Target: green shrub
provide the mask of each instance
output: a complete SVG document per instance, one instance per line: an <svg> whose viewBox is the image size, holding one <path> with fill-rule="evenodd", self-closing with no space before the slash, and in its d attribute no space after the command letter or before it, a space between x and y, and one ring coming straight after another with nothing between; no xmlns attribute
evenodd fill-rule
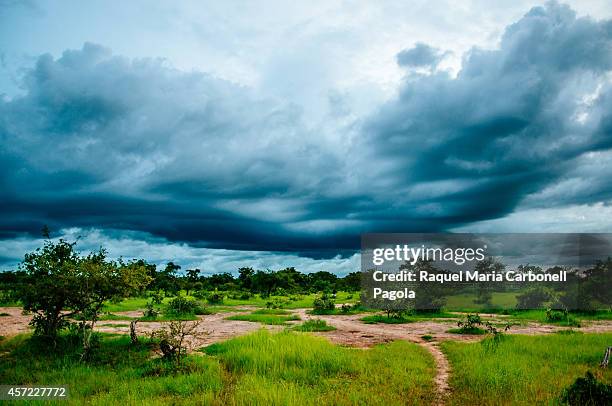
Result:
<svg viewBox="0 0 612 406"><path fill-rule="evenodd" d="M155 307L153 303L154 302L149 302L146 304L146 308L144 312L143 311L143 316L148 319L156 319L159 314L159 312Z"/></svg>
<svg viewBox="0 0 612 406"><path fill-rule="evenodd" d="M323 293L322 295L314 299L313 306L313 314L323 314L327 312L333 311L335 308L335 303L331 297L327 293Z"/></svg>
<svg viewBox="0 0 612 406"><path fill-rule="evenodd" d="M210 304L222 304L224 298L222 294L218 292L213 292L207 296L207 302Z"/></svg>
<svg viewBox="0 0 612 406"><path fill-rule="evenodd" d="M547 322L555 323L568 326L580 327L579 321L569 314L568 310L554 310L550 308L546 310L546 314L545 318Z"/></svg>
<svg viewBox="0 0 612 406"><path fill-rule="evenodd" d="M188 299L181 295L179 295L169 301L167 309L167 313L172 314L178 315L187 314L194 314L196 307L196 302Z"/></svg>
<svg viewBox="0 0 612 406"><path fill-rule="evenodd" d="M576 405L586 405L591 406L604 405L608 405L612 404L612 386L599 381L596 378L589 370L584 377L579 377L568 387L563 392L560 399L561 403L573 406Z"/></svg>

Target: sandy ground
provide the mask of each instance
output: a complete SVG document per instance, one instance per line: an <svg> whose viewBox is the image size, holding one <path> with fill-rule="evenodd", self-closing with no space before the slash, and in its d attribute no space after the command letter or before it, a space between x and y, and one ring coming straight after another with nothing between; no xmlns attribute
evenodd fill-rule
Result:
<svg viewBox="0 0 612 406"><path fill-rule="evenodd" d="M419 344L429 351L436 363L436 374L435 381L438 397L438 404L444 404L450 390L448 382L451 370L449 363L439 346L440 342L445 340L466 341L479 341L483 336L449 334L447 330L456 326L457 319L439 319L403 324L366 324L360 321L364 314L352 315L312 316L307 313L307 309L291 310L304 321L313 318L323 319L337 330L317 334L325 337L334 343L345 346L363 348L400 339ZM186 346L192 350L260 329L262 324L242 321L225 320L230 316L254 309L254 307L236 307L236 312L224 312L212 315L200 316L201 322L195 331L194 335L187 340ZM28 325L31 316L21 315L21 309L12 307L0 307L0 313L5 313L9 316L0 316L0 336L8 336L29 331ZM507 333L533 335L551 333L569 328L531 322L520 326L513 326ZM129 321L99 321L96 329L101 332L129 334ZM602 321L583 322L583 327L573 329L585 332L612 332L612 320ZM139 335L148 335L153 331L158 329L165 323L155 322L138 322L137 331ZM503 323L505 316L480 314L489 321ZM116 312L115 314L139 318L142 311ZM262 326L273 331L283 330L284 326ZM430 340L422 339L426 335L432 336Z"/></svg>

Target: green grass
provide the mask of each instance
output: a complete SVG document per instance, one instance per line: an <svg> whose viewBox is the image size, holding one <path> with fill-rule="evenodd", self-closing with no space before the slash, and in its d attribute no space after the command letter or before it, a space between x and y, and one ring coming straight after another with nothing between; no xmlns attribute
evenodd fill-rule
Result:
<svg viewBox="0 0 612 406"><path fill-rule="evenodd" d="M473 327L469 328L454 328L447 330L447 332L455 334L477 335L482 335L486 334L486 330L476 327Z"/></svg>
<svg viewBox="0 0 612 406"><path fill-rule="evenodd" d="M258 322L263 324L274 325L284 325L287 321L291 321L300 320L299 316L295 315L262 314L255 312L249 314L236 315L225 318L227 320L234 320L241 321Z"/></svg>
<svg viewBox="0 0 612 406"><path fill-rule="evenodd" d="M325 320L317 319L309 319L303 323L294 327L294 331L309 332L319 332L332 331L337 329L332 326L327 324Z"/></svg>
<svg viewBox="0 0 612 406"><path fill-rule="evenodd" d="M65 335L54 350L27 335L20 335L0 342L0 383L12 385L68 385L71 399L55 402L59 405L160 404L308 405L323 404L347 405L364 404L381 405L430 404L434 399L433 381L434 361L426 350L408 342L395 342L364 351L336 346L321 338L287 331L275 335L263 330L205 348L207 355L189 355L182 370L174 371L167 362L151 357L152 343L144 338L138 346L132 346L128 336L102 335L101 346L94 351L92 359L86 362L79 361L79 340Z"/></svg>
<svg viewBox="0 0 612 406"><path fill-rule="evenodd" d="M214 305L208 306L211 308L227 309L228 307L243 306L255 306L265 308L269 302L280 304L282 308L287 309L308 308L313 306L313 301L319 295L314 293L305 295L271 296L263 299L260 295L254 295L250 298L245 300L236 299L232 299L225 295L222 305ZM150 299L145 297L132 297L117 303L108 303L104 306L103 311L108 312L118 312L139 310L143 310ZM356 303L359 299L359 293L343 292L337 292L335 303ZM162 304L166 304L173 298L169 297L165 297ZM196 297L185 295L186 298L196 300ZM225 294L223 291L219 293Z"/></svg>
<svg viewBox="0 0 612 406"><path fill-rule="evenodd" d="M605 349L612 341L612 334L557 334L542 336L505 336L495 351L477 343L466 343L451 341L443 342L442 347L450 360L453 373L451 377L452 395L450 404L458 405L473 404L488 405L511 404L555 404L563 389L588 370L593 371L596 376L608 384L612 383L612 369L601 370L598 366Z"/></svg>
<svg viewBox="0 0 612 406"><path fill-rule="evenodd" d="M409 317L388 317L385 315L375 314L377 315L372 315L366 316L360 319L362 321L367 324L375 324L379 323L390 324L400 324L411 323L417 320Z"/></svg>
<svg viewBox="0 0 612 406"><path fill-rule="evenodd" d="M204 351L218 359L235 380L227 403L273 405L319 405L323 404L346 405L366 404L372 405L430 404L434 397L432 381L434 370L433 360L426 350L408 342L396 342L364 351L336 346L321 338L309 335L296 334L288 331L275 334L263 330L252 334L209 346Z"/></svg>
<svg viewBox="0 0 612 406"><path fill-rule="evenodd" d="M288 311L281 309L260 309L255 311L254 311L250 314L274 315L289 315L292 313Z"/></svg>
<svg viewBox="0 0 612 406"><path fill-rule="evenodd" d="M0 342L0 352L10 351L0 358L0 380L3 384L48 386L67 385L69 389L70 399L66 401L57 401L58 405L80 405L85 403L95 405L126 404L146 404L161 405L170 403L201 404L210 404L219 398L223 385L224 373L218 361L209 357L191 356L187 358L185 371L174 374L165 362L158 359L151 359L151 343L144 339L139 346L131 346L129 336L119 336L103 335L100 348L96 349L92 359L86 362L79 361L80 353L80 341L64 336L54 351L47 345L29 339L29 335L20 335ZM32 405L41 404L33 400Z"/></svg>

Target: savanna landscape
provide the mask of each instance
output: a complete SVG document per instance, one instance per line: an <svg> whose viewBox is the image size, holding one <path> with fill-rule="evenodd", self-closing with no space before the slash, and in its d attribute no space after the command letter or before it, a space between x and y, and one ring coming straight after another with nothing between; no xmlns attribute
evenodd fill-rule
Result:
<svg viewBox="0 0 612 406"><path fill-rule="evenodd" d="M263 406L530 405L612 405L612 0L301 0L0 0L0 404L67 405L246 405Z"/></svg>
<svg viewBox="0 0 612 406"><path fill-rule="evenodd" d="M196 269L183 271L171 262L163 270L143 261L110 261L103 250L86 255L78 254L75 243L47 240L44 246L26 256L19 271L2 274L2 305L0 309L0 383L14 385L69 386L69 403L190 404L492 404L601 404L610 400L611 370L600 365L606 349L612 341L612 314L611 310L571 311L552 310L544 299L542 309L520 309L519 303L543 297L547 290L541 287L526 295L513 292L487 292L485 298L465 293L444 297L445 305L436 310L410 309L387 311L366 308L360 303L359 274L337 277L332 273L303 274L291 268L274 272L240 268L237 278L230 274L204 276ZM610 277L610 260L597 268L605 279Z"/></svg>

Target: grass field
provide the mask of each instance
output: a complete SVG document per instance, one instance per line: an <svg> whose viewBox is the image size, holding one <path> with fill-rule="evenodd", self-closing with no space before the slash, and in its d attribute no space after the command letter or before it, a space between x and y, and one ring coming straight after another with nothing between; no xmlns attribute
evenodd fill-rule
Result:
<svg viewBox="0 0 612 406"><path fill-rule="evenodd" d="M588 370L592 370L598 377L608 384L612 383L612 369L603 370L598 367L606 347L612 343L612 334L575 334L556 334L544 336L506 336L496 349L489 349L479 343L444 342L441 346L449 358L452 368L451 385L454 392L450 402L457 405L474 404L490 405L509 404L555 404L563 389Z"/></svg>
<svg viewBox="0 0 612 406"><path fill-rule="evenodd" d="M70 393L70 401L56 401L58 405L87 403L95 405L126 404L166 404L170 401L183 401L188 404L211 403L218 397L224 386L224 373L219 361L209 357L191 356L186 359L187 373L174 374L160 359L151 359L151 344L144 340L138 347L131 346L129 337L104 335L100 346L95 352L94 358L86 362L79 361L80 343L65 336L57 348L57 353L50 351L48 347L29 340L29 335L20 335L0 343L0 352L11 351L8 355L0 356L0 381L4 384L37 385L68 385ZM42 403L33 400L33 405Z"/></svg>
<svg viewBox="0 0 612 406"><path fill-rule="evenodd" d="M288 332L273 334L263 331L210 346L204 351L217 358L235 379L231 400L237 404L308 405L332 404L337 405L369 404L376 405L429 404L434 396L432 379L434 372L433 361L426 350L408 342L398 342L376 347L368 351L338 347L321 338Z"/></svg>
<svg viewBox="0 0 612 406"><path fill-rule="evenodd" d="M309 294L307 295L273 296L264 299L259 295L255 295L246 300L234 299L225 297L221 306L213 305L208 307L215 308L223 309L228 307L241 306L252 306L265 307L269 303L277 304L286 309L292 309L312 307L314 300L318 294ZM149 299L144 297L135 297L123 300L117 303L108 303L104 306L103 311L108 312L118 312L140 310L145 308ZM335 299L336 303L356 303L359 299L359 293L338 292ZM172 299L167 297L162 300L162 305L166 304ZM197 300L192 296L186 296L187 298Z"/></svg>
<svg viewBox="0 0 612 406"><path fill-rule="evenodd" d="M59 352L54 355L24 334L0 343L0 351L9 353L0 357L0 381L6 384L69 385L71 399L56 404L90 404L97 405L120 404L261 404L284 405L333 404L341 405L360 404L397 405L404 404L427 404L432 401L434 364L427 351L414 344L403 342L392 343L366 351L339 347L313 335L287 332L272 334L262 330L255 333L210 346L204 350L210 356L192 355L188 357L182 372L173 372L165 362L151 357L151 343L146 341L136 347L130 346L128 337L104 335L94 359L80 363L78 353L79 343L64 337Z"/></svg>

